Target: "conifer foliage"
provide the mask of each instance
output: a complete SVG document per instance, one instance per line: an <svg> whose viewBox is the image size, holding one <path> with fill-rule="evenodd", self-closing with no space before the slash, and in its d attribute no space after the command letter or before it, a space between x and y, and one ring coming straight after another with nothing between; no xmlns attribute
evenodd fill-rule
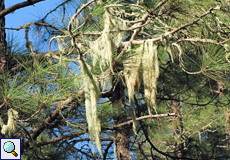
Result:
<svg viewBox="0 0 230 160"><path fill-rule="evenodd" d="M22 152L25 159L31 154L34 159L50 159L54 157L84 159L103 159L114 157L122 160L139 158L140 159L161 159L165 158L178 159L210 159L227 158L229 154L229 126L228 107L230 102L228 97L230 65L229 55L230 47L229 7L226 1L208 0L204 1L168 0L123 1L105 0L76 1L72 0L65 0L37 22L31 22L14 30L25 30L26 46L24 50L14 51L14 45L8 44L1 60L0 91L0 115L1 137L22 137ZM44 43L44 39L49 39L47 52L40 53L38 45L31 40L29 34L35 34L29 29L34 27L39 39ZM61 13L59 22L51 23L50 20L54 19L54 13ZM39 0L31 0L22 5L31 5L39 2ZM78 9L71 10L71 5ZM7 9L0 15L4 16ZM96 145L97 151L93 151Z"/></svg>

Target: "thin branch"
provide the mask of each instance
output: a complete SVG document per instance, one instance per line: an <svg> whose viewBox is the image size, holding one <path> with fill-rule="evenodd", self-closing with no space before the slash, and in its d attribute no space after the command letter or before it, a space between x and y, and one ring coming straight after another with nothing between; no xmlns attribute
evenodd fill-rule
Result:
<svg viewBox="0 0 230 160"><path fill-rule="evenodd" d="M156 118L166 117L173 116L178 116L174 113L167 113L169 114L164 114L150 115L144 116L137 118L136 117L136 121L143 120L143 119ZM130 120L130 121L119 124L114 127L120 127L125 125L129 125L129 124L133 123L133 120Z"/></svg>
<svg viewBox="0 0 230 160"><path fill-rule="evenodd" d="M68 121L66 119L63 115L60 109L59 115L60 114L64 121L71 126L76 127L74 128L79 128L81 126L82 128L82 125L78 124L79 125L75 125Z"/></svg>
<svg viewBox="0 0 230 160"><path fill-rule="evenodd" d="M69 97L67 100L60 102L57 109L51 114L49 116L44 122L37 127L31 130L34 132L31 135L32 139L36 139L45 129L49 127L50 123L51 123L56 119L59 114L59 111L63 109L63 106L69 103L73 100L73 97ZM29 141L30 143L29 139L24 142L24 147L27 148L29 147Z"/></svg>
<svg viewBox="0 0 230 160"><path fill-rule="evenodd" d="M113 139L107 146L104 152L103 156L103 160L106 160L106 157L108 153L109 148L112 146L113 142Z"/></svg>
<svg viewBox="0 0 230 160"><path fill-rule="evenodd" d="M176 42L180 42L183 41L196 42L209 43L217 44L218 46L219 42L218 44L216 40L208 39L192 38L188 38L186 39L181 39Z"/></svg>
<svg viewBox="0 0 230 160"><path fill-rule="evenodd" d="M168 154L162 151L161 151L155 147L149 138L148 133L144 127L142 121L140 121L140 125L146 139L152 148L159 153L167 157L169 157L173 159L178 159L178 157L175 157ZM138 110L138 112L137 116L140 116L140 107L138 103L136 98L135 97L134 95L136 105ZM190 158L179 158L182 159L192 159ZM151 114L150 116L152 116Z"/></svg>
<svg viewBox="0 0 230 160"><path fill-rule="evenodd" d="M118 60L125 52L129 44L133 44L132 43L136 37L139 33L140 32L140 28L136 29L138 30L135 30L132 36L121 52L116 58L114 61L113 65L115 65ZM147 15L144 15L143 20L144 21L140 23L138 27L143 25L147 20L149 16L149 14L145 14Z"/></svg>
<svg viewBox="0 0 230 160"><path fill-rule="evenodd" d="M83 130L75 132L65 135L55 138L52 139L47 141L38 143L37 145L39 146L43 146L49 144L55 143L64 139L68 139L66 138L70 139L81 136L82 135L88 132L87 131L86 129ZM84 140L81 139L77 141L81 142ZM85 140L88 141L89 141L89 139Z"/></svg>
<svg viewBox="0 0 230 160"><path fill-rule="evenodd" d="M174 113L169 113L167 114L150 115L144 116L137 118L136 117L136 121L139 121L144 119L155 118L167 117L172 116L178 116ZM103 129L113 129L124 126L125 125L129 125L133 123L133 120L130 120L130 121L119 124L112 127L107 127Z"/></svg>
<svg viewBox="0 0 230 160"><path fill-rule="evenodd" d="M70 140L74 138L78 137L88 132L86 131L88 130L82 130L80 131L74 132L69 134L54 138L50 140L38 143L37 146L43 146L48 144L52 144L62 140ZM82 139L79 139L71 141L72 142L76 143L81 142L88 141L89 143L90 139L91 138L86 138ZM113 141L113 139L111 138L101 138L100 141ZM33 146L29 147L32 148L32 147Z"/></svg>
<svg viewBox="0 0 230 160"><path fill-rule="evenodd" d="M204 17L211 13L211 11L215 10L219 10L219 8L217 7L215 8L208 9L210 10L206 12L205 13L195 20L175 29L169 32L165 32L165 33L158 36L157 38L145 40L134 40L133 39L132 44L141 44L145 41L159 42L160 41L165 37L167 37L187 27L196 23L202 19ZM130 43L129 41L127 42L122 42L123 47L124 46Z"/></svg>
<svg viewBox="0 0 230 160"><path fill-rule="evenodd" d="M147 10L143 7L139 5L135 4L113 4L105 6L106 8L113 7L119 7L132 6L137 7L145 11L146 13L151 14L151 12Z"/></svg>
<svg viewBox="0 0 230 160"><path fill-rule="evenodd" d="M74 44L74 48L78 48L76 45L75 41L75 37L79 35L80 34L77 34L73 35L73 32L77 31L78 30L84 26L88 21L91 15L89 14L85 20L83 24L78 27L72 32L71 30L71 26L69 29L70 29L69 32L70 34L62 36L55 36L50 39L49 46L49 51L50 53L50 49L52 41L58 38L66 38L71 36L73 40Z"/></svg>
<svg viewBox="0 0 230 160"><path fill-rule="evenodd" d="M72 17L69 23L68 29L70 33L71 31L71 25L72 25L76 18L82 10L86 8L87 6L96 1L97 0L92 0L82 6Z"/></svg>
<svg viewBox="0 0 230 160"><path fill-rule="evenodd" d="M46 19L48 16L50 14L55 11L60 7L64 5L70 1L72 0L67 0L63 2L56 7L45 15L42 19L43 22L45 18Z"/></svg>
<svg viewBox="0 0 230 160"><path fill-rule="evenodd" d="M55 25L45 23L37 22L30 22L24 25L19 27L20 28L15 28L1 27L0 28L11 30L15 30L18 31L22 29L24 29L29 26L32 26L33 24L47 27L50 27L56 30L61 31L63 31L59 28L54 26Z"/></svg>
<svg viewBox="0 0 230 160"><path fill-rule="evenodd" d="M209 66L206 66L199 71L197 72L192 72L186 71L183 65L182 53L182 49L181 49L180 45L179 45L176 43L172 43L172 45L178 48L179 52L179 64L183 71L187 73L188 74L192 74L193 75L202 73L209 68L207 67Z"/></svg>
<svg viewBox="0 0 230 160"><path fill-rule="evenodd" d="M17 120L15 121L22 122L27 122L28 121L41 111L43 108L44 110L45 104L45 102L42 102L40 106L38 111L37 111L31 116L25 120Z"/></svg>
<svg viewBox="0 0 230 160"><path fill-rule="evenodd" d="M154 12L156 10L166 3L168 0L164 0L160 2L159 2L155 8L154 7Z"/></svg>
<svg viewBox="0 0 230 160"><path fill-rule="evenodd" d="M5 9L0 12L0 18L6 16L8 14L13 12L18 9L23 8L28 6L33 5L39 2L44 1L46 0L27 0L29 1L22 2L14 5Z"/></svg>
<svg viewBox="0 0 230 160"><path fill-rule="evenodd" d="M6 104L9 100L10 99L10 95L7 95L7 97L4 101L0 106L0 108L4 106L5 104L6 106Z"/></svg>

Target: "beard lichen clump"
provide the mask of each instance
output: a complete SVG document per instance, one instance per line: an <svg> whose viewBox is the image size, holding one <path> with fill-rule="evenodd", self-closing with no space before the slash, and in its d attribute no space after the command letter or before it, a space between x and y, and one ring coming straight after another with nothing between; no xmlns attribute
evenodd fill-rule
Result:
<svg viewBox="0 0 230 160"><path fill-rule="evenodd" d="M159 67L157 55L157 44L155 44L151 41L145 41L144 43L140 45L137 49L133 50L131 50L129 46L127 53L130 54L128 58L123 62L124 66L124 74L126 83L128 90L129 100L131 112L131 114L133 121L133 128L135 135L136 133L136 116L134 103L134 99L135 89L139 90L140 84L143 78L145 97L148 109L149 114L152 114L151 111L152 106L157 114L156 97L156 93L157 89L156 86L157 80L159 73Z"/></svg>
<svg viewBox="0 0 230 160"><path fill-rule="evenodd" d="M141 81L141 64L143 48L143 43L140 47L135 50L133 50L134 53L133 53L129 46L128 51L133 55L131 55L123 62L124 68L124 74L126 83L128 90L129 100L131 112L131 116L133 120L133 130L136 135L136 116L134 104L134 96L135 88L139 89Z"/></svg>
<svg viewBox="0 0 230 160"><path fill-rule="evenodd" d="M93 65L94 67L99 60L100 69L102 73L100 79L102 88L112 79L108 77L108 75L103 71L103 67L109 67L113 73L113 68L112 63L114 52L114 48L119 46L122 40L123 32L115 32L111 33L110 30L118 30L126 28L125 23L123 22L115 16L112 16L109 11L109 9L105 8L104 19L104 29L100 37L94 41L88 41L88 45L90 49L89 52L93 59ZM84 60L81 58L81 65L85 78L84 88L85 94L85 98L86 114L89 132L90 137L92 142L95 142L98 150L101 155L101 150L100 137L101 127L100 122L97 115L97 100L99 99L100 91L99 85L97 80L90 70L90 68Z"/></svg>
<svg viewBox="0 0 230 160"><path fill-rule="evenodd" d="M8 121L6 126L5 124L2 126L1 133L7 137L11 137L11 135L15 132L16 128L16 121L12 118L16 118L14 119L18 118L18 112L12 109L9 109L8 112Z"/></svg>
<svg viewBox="0 0 230 160"><path fill-rule="evenodd" d="M145 98L147 103L149 114L151 114L151 107L154 107L156 114L156 85L159 72L158 62L157 55L157 45L152 42L147 40L138 47L132 50L130 46L127 50L127 54L129 57L123 62L124 66L124 70L123 71L125 78L128 90L129 101L131 114L133 121L133 130L136 135L136 116L134 103L134 99L135 89L139 89L142 80L143 78L144 86ZM89 48L88 54L89 54L93 61L93 66L95 66L99 63L101 73L98 77L103 89L109 81L111 81L111 74L106 72L109 70L113 72L113 58L116 48L120 47L124 33L120 31L127 29L125 20L120 19L112 14L112 12L109 8L105 8L104 19L104 28L101 35L94 41L85 39L84 42ZM89 66L84 58L82 54L80 54L80 60L82 72L84 76L85 105L86 109L86 115L88 126L89 134L92 142L96 142L97 149L101 152L100 136L101 128L100 121L97 115L97 102L99 98L100 93L99 82L93 74ZM60 51L63 50L64 45L62 40L58 41ZM105 68L107 69L105 72Z"/></svg>
<svg viewBox="0 0 230 160"><path fill-rule="evenodd" d="M157 115L156 97L156 93L157 89L156 85L157 83L157 79L159 75L159 67L157 53L157 44L155 44L151 41L146 41L145 43L143 57L142 56L143 72L144 91L149 114L153 114L151 112L151 106L153 107Z"/></svg>
<svg viewBox="0 0 230 160"><path fill-rule="evenodd" d="M91 140L91 142L95 142L98 150L100 153L101 155L101 147L100 138L101 126L100 121L97 115L97 102L99 98L100 92L99 86L98 82L96 78L92 73L90 68L82 57L81 58L81 64L82 72L84 73L84 77L85 81L84 85L85 99L86 115L88 126L89 135Z"/></svg>
<svg viewBox="0 0 230 160"><path fill-rule="evenodd" d="M104 19L104 28L101 35L97 40L93 41L89 41L90 53L92 57L93 55L93 64L95 65L97 61L101 62L99 63L102 73L103 71L103 67L108 65L113 72L112 62L114 53L114 48L119 46L122 40L123 32L118 32L118 30L122 30L126 28L126 23L123 21L122 21L115 16L111 15L108 8L105 8ZM111 32L111 30L117 30L117 32Z"/></svg>

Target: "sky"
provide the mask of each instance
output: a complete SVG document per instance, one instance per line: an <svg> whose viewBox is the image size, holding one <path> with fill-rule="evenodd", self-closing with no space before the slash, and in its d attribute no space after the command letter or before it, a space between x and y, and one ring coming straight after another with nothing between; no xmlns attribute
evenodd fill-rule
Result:
<svg viewBox="0 0 230 160"><path fill-rule="evenodd" d="M21 26L30 22L35 22L44 17L45 14L51 10L56 6L62 2L61 0L46 0L35 4L34 6L30 6L16 10L15 12L7 15L6 18L6 27L11 28L17 28ZM23 30L17 31L7 30L6 33L7 38L14 36L17 40L25 42L24 41L26 40L23 40L25 36L25 31ZM13 5L26 1L27 0L5 0L5 8L7 8Z"/></svg>
<svg viewBox="0 0 230 160"><path fill-rule="evenodd" d="M60 0L56 0L56 3L55 0L47 0L38 3L33 6L30 6L16 10L15 12L10 14L6 16L6 26L9 27L18 27L23 24L25 24L32 21L36 21L37 19L42 17L44 14L55 6L55 4L59 4ZM5 3L5 8L7 8L11 6L25 1L26 0L6 0Z"/></svg>

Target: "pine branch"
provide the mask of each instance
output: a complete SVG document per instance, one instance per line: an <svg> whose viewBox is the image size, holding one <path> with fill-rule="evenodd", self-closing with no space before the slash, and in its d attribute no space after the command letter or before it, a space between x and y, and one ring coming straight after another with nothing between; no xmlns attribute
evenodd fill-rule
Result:
<svg viewBox="0 0 230 160"><path fill-rule="evenodd" d="M174 113L167 113L169 114L164 114L150 115L144 116L137 118L136 117L136 121L139 121L144 119L155 118L167 117L172 116L178 116ZM107 127L103 128L103 130L107 129L111 129L112 130L116 128L121 127L127 125L129 125L134 122L132 121L134 120L130 120L130 121L122 123L112 127Z"/></svg>
<svg viewBox="0 0 230 160"><path fill-rule="evenodd" d="M5 9L0 12L0 18L4 17L5 16L10 13L14 12L15 10L23 8L28 6L33 5L39 2L44 1L46 0L27 0L29 1L22 2L14 5Z"/></svg>

